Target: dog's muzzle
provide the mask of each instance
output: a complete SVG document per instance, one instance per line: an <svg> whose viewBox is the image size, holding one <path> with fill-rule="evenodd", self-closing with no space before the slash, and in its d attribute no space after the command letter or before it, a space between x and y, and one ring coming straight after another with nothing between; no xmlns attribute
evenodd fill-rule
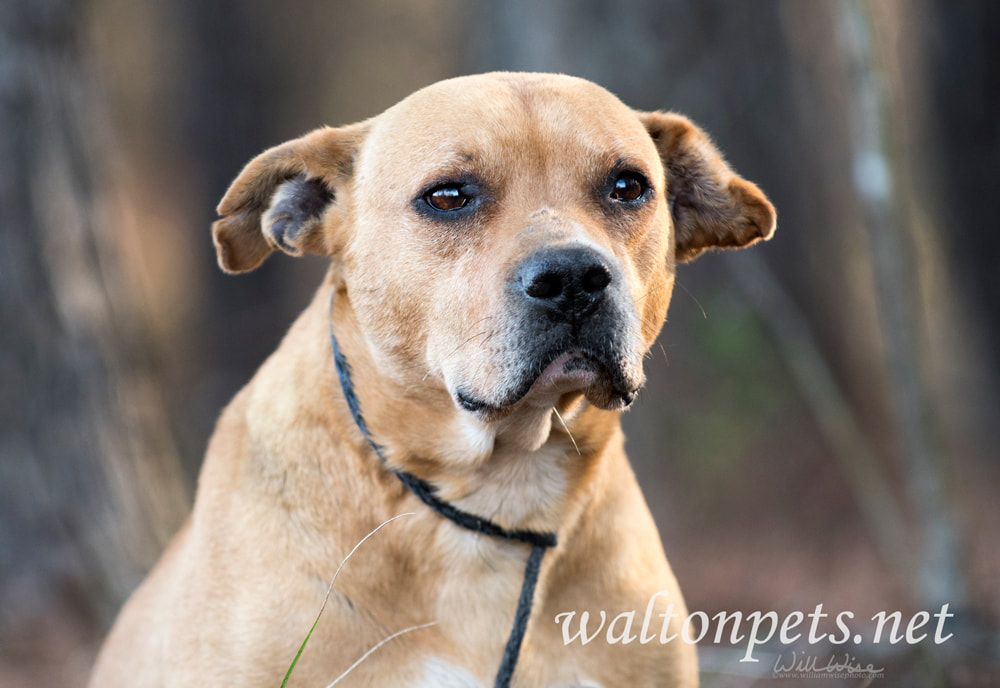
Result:
<svg viewBox="0 0 1000 688"><path fill-rule="evenodd" d="M515 267L505 289L505 301L508 318L503 339L502 377L495 400L483 398L465 389L457 390L457 402L466 410L488 414L500 412L527 397L546 398L568 392L582 391L591 403L606 409L621 409L630 404L642 382L638 316L621 270L614 258L589 245L572 244L540 249L530 254Z"/></svg>

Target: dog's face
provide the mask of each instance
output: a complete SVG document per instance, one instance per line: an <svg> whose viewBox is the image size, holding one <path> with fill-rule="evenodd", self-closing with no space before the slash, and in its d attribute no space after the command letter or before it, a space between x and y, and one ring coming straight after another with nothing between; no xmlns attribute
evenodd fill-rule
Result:
<svg viewBox="0 0 1000 688"><path fill-rule="evenodd" d="M236 272L253 269L275 248L295 255L311 252L330 254L364 337L382 372L409 386L445 388L458 413L469 413L483 423L497 422L519 408L549 408L581 394L599 408L626 408L643 382L642 360L664 321L672 290L675 264L715 247L740 247L771 236L776 221L773 208L756 186L734 175L702 132L680 115L634 112L605 90L585 80L555 75L491 74L450 80L425 88L374 119L342 129L322 129L266 152L247 165L220 205L214 235L222 268Z"/></svg>

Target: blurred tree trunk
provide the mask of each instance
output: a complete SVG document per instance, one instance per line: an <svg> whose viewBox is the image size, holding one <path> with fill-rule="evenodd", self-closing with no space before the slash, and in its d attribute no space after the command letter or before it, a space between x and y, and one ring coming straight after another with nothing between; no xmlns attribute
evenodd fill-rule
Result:
<svg viewBox="0 0 1000 688"><path fill-rule="evenodd" d="M1000 465L996 447L1000 438L1000 334L1000 272L997 268L1000 240L993 205L1000 177L1000 100L1000 40L1000 2L945 3L925 0L907 8L907 13L921 20L924 54L916 67L925 75L928 91L922 111L931 135L919 190L921 197L934 203L933 212L941 220L934 233L960 269L948 276L951 289L961 294L961 301L949 304L953 317L960 320L961 330L944 329L949 338L934 357L954 378L949 410L955 415L958 429L950 439L962 453L987 458L995 471Z"/></svg>
<svg viewBox="0 0 1000 688"><path fill-rule="evenodd" d="M106 620L158 554L186 510L186 491L152 374L146 339L116 245L104 161L112 158L112 140L103 114L103 95L89 68L82 4L68 0L9 0L0 4L0 227L0 340L0 583L0 626L10 627L55 604L67 603Z"/></svg>
<svg viewBox="0 0 1000 688"><path fill-rule="evenodd" d="M920 358L919 280L908 174L907 143L901 132L907 123L898 110L898 99L887 84L899 84L899 80L889 78L890 36L899 29L901 8L884 4L879 10L858 0L838 3L838 33L846 59L852 96L847 114L852 130L851 150L853 179L870 242L876 301L879 310L889 390L907 494L921 532L921 549L917 562L916 599L930 609L949 602L954 608L964 605L964 585L959 567L959 546L951 508L945 494L940 446L933 434L942 417L929 391L925 367Z"/></svg>

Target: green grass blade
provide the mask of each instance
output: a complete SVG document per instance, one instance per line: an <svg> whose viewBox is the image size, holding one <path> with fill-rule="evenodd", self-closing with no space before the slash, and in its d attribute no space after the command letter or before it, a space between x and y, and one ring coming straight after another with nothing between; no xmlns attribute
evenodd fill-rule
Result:
<svg viewBox="0 0 1000 688"><path fill-rule="evenodd" d="M280 688L286 688L293 671L302 654L326 607L335 584L336 580L344 566L357 549L367 540L389 523L404 516L416 515L412 512L407 512L393 517L385 521L370 532L355 545L338 567L331 581L318 614L313 624L299 648L287 671L281 684Z"/></svg>
<svg viewBox="0 0 1000 688"><path fill-rule="evenodd" d="M287 671L281 684L281 688L286 688L288 682L296 665L300 658L322 614L322 607L320 612L317 616L313 624L299 648Z"/></svg>

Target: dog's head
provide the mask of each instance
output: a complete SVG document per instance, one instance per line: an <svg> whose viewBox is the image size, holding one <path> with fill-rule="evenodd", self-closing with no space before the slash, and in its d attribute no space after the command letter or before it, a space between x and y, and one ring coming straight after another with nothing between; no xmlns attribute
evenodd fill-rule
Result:
<svg viewBox="0 0 1000 688"><path fill-rule="evenodd" d="M759 188L734 174L704 133L684 117L670 113L633 111L604 89L575 77L531 74L492 74L448 80L421 90L379 116L351 127L321 129L263 153L244 169L221 202L213 233L221 266L232 273L254 269L275 249L297 256L307 252L332 255L337 282L345 291L371 353L386 375L449 393L457 411L489 424L520 408L549 408L582 394L595 406L614 410L628 406L643 381L642 359L662 326L672 291L675 266L713 248L739 248L772 236L776 213Z"/></svg>

